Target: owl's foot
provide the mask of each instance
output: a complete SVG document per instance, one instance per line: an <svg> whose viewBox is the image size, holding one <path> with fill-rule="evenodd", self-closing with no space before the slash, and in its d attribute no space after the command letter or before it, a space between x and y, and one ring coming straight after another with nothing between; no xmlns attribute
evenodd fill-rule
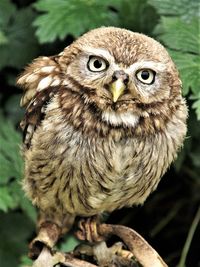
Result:
<svg viewBox="0 0 200 267"><path fill-rule="evenodd" d="M85 218L81 219L78 223L78 226L79 230L75 233L78 239L87 241L91 243L101 242L101 241L105 240L105 237L99 234L98 231L98 225L100 224L98 216L91 216L93 217Z"/></svg>
<svg viewBox="0 0 200 267"><path fill-rule="evenodd" d="M51 250L56 243L60 236L61 232L61 230L59 226L54 223L50 222L45 222L41 224L37 237L33 239L31 243L29 245L29 252L28 256L32 259L36 259L38 257L42 250L44 246L45 246Z"/></svg>

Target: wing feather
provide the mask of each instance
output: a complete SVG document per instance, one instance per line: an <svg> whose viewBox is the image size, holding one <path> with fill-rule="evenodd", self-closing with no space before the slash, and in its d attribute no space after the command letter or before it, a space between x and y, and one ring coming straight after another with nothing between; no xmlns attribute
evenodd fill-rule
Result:
<svg viewBox="0 0 200 267"><path fill-rule="evenodd" d="M36 129L41 122L44 118L45 114L45 110L47 105L51 99L57 92L62 81L61 76L61 71L57 62L58 56L51 57L40 57L34 60L25 70L22 74L17 81L17 84L24 89L24 93L21 99L21 106L27 107L24 118L21 122L20 125L23 131L24 139L24 144L28 149L31 145L32 137Z"/></svg>
<svg viewBox="0 0 200 267"><path fill-rule="evenodd" d="M58 56L53 56L51 57L40 57L34 60L25 70L22 74L17 81L17 84L24 89L24 94L21 100L21 106L27 106L35 96L40 91L48 89L51 85L56 86L60 85L62 81L61 76L61 71L57 62Z"/></svg>

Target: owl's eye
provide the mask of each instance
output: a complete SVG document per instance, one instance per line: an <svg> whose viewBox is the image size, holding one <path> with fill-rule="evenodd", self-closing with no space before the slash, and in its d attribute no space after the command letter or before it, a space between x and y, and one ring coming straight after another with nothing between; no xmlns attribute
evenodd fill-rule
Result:
<svg viewBox="0 0 200 267"><path fill-rule="evenodd" d="M106 69L107 69L108 65L108 62L102 58L101 58L97 56L90 56L89 60L87 65L89 70L93 72L100 72Z"/></svg>
<svg viewBox="0 0 200 267"><path fill-rule="evenodd" d="M156 74L153 70L147 69L141 69L143 70L139 70L136 74L137 79L140 81L145 84L149 84L149 85L154 83L155 78L155 74Z"/></svg>

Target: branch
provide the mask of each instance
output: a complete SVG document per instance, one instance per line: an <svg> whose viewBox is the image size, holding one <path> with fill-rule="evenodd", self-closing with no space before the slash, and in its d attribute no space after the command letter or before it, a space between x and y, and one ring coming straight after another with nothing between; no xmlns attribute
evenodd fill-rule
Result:
<svg viewBox="0 0 200 267"><path fill-rule="evenodd" d="M32 267L52 267L58 264L61 264L65 266L72 267L98 267L95 265L90 263L73 257L72 255L60 252L56 252L52 254L48 248L46 247L44 247L37 260L33 263Z"/></svg>
<svg viewBox="0 0 200 267"><path fill-rule="evenodd" d="M69 253L64 253L57 251L53 252L45 246L37 259L33 264L32 267L52 267L59 263L65 266L72 267L89 267L106 266L110 267L123 266L138 266L137 262L144 267L150 267L148 266L159 267L167 267L166 263L162 259L154 249L135 231L130 228L121 225L101 224L98 227L98 233L103 236L107 237L113 235L118 236L123 242L124 246L128 248L128 250L122 249L121 243L115 243L112 247L108 248L105 242L101 242L96 244L92 246L87 245L83 246L85 250L77 249L73 252ZM86 256L93 256L93 262L97 262L97 265L77 258L77 250L79 251L79 255Z"/></svg>
<svg viewBox="0 0 200 267"><path fill-rule="evenodd" d="M117 225L101 224L99 230L100 234L106 235L110 235L111 234L116 235L121 238L126 245L133 254L139 263L144 267L154 266L155 267L167 267L167 266L159 255L147 242L144 238L135 231L132 229L121 225Z"/></svg>

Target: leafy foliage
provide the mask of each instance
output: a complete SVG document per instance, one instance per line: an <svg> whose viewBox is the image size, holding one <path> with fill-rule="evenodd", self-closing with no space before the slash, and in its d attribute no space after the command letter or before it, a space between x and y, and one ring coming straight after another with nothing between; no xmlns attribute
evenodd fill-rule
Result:
<svg viewBox="0 0 200 267"><path fill-rule="evenodd" d="M128 0L123 0L125 1L121 1L119 7L118 11L119 25L120 27L129 29L133 31L140 32L147 34L151 34L152 33L152 29L154 28L158 21L159 16L157 14L154 8L149 4L148 4L146 0L140 1L142 0L136 0L132 1Z"/></svg>
<svg viewBox="0 0 200 267"><path fill-rule="evenodd" d="M1 183L7 183L10 178L15 177L19 179L21 177L22 173L22 161L19 150L19 145L21 142L21 137L19 133L15 131L15 130L12 124L8 121L6 121L1 115L0 119L1 123L0 136L0 141L1 145L0 149L1 153L1 168L0 173L1 179Z"/></svg>
<svg viewBox="0 0 200 267"><path fill-rule="evenodd" d="M197 0L180 0L176 1L172 0L164 0L166 1L158 0L149 0L149 4L153 5L159 14L163 16L170 16L168 17L178 16L187 21L190 21L193 17L194 16L200 16L199 11L199 1Z"/></svg>
<svg viewBox="0 0 200 267"><path fill-rule="evenodd" d="M23 8L16 12L16 7L12 4L10 0L2 0L0 3L0 59L1 57L0 64L0 69L6 66L14 67L19 68L23 67L27 62L37 55L38 49L37 41L34 35L34 30L31 25L33 20L35 16L34 13L30 7L26 8Z"/></svg>
<svg viewBox="0 0 200 267"><path fill-rule="evenodd" d="M182 83L183 81L183 91L184 95L188 94L190 90L193 94L194 99L196 99L192 107L196 109L197 118L200 118L199 107L198 103L200 99L199 97L200 75L200 49L199 51L200 43L200 35L198 26L199 22L197 18L195 18L189 23L184 21L179 18L164 18L163 16L161 23L166 33L160 34L160 39L170 48L169 52L177 65L180 72ZM177 31L181 33L177 35Z"/></svg>
<svg viewBox="0 0 200 267"><path fill-rule="evenodd" d="M1 164L0 175L1 178L0 183L0 210L6 211L19 207L26 212L29 217L34 221L36 216L35 211L30 203L24 196L22 192L20 182L22 174L23 164L22 158L20 154L20 148L21 138L20 134L16 131L10 121L6 121L4 117L1 116L0 119L1 124L0 133L0 166Z"/></svg>
<svg viewBox="0 0 200 267"><path fill-rule="evenodd" d="M23 115L23 110L19 109L19 100L22 93L15 87L15 79L23 67L38 55L51 55L61 51L67 45L81 34L96 27L111 25L126 28L135 31L145 33L159 40L166 47L178 67L183 85L183 93L187 99L190 112L188 123L188 136L185 142L184 148L179 155L178 159L161 183L157 192L145 203L144 207L116 212L109 218L110 222L126 224L134 228L150 240L153 245L167 261L170 266L176 266L178 262L185 262L184 267L193 267L200 263L197 253L199 240L193 241L186 261L179 261L184 243L196 210L200 202L199 192L200 188L200 139L200 110L200 57L199 0L89 0L19 0L15 1L7 0L0 0L0 127L0 234L2 242L0 242L0 265L7 267L24 267L31 264L26 255L28 243L34 235L36 215L36 210L25 197L21 187L21 181L23 174L23 162L20 151L21 139L21 134L18 130L19 122ZM59 244L60 249L65 251L74 248L78 241L70 235ZM144 222L148 219L148 226ZM175 237L178 242L173 242Z"/></svg>
<svg viewBox="0 0 200 267"><path fill-rule="evenodd" d="M185 96L191 91L195 100L193 107L196 110L197 118L200 119L200 110L199 106L200 100L199 90L200 82L200 26L199 21L200 17L199 8L199 1L195 0L191 1L187 0L172 1L172 0L163 1L159 0L153 0L148 3L154 6L159 14L162 15L160 19L160 23L155 28L154 32L163 43L169 48L169 52L177 65L180 72L181 79L183 83L183 92Z"/></svg>
<svg viewBox="0 0 200 267"><path fill-rule="evenodd" d="M67 34L71 34L76 37L88 30L94 28L99 27L103 25L116 24L116 19L114 11L109 10L109 6L118 4L118 0L117 1L109 0L96 1L92 0L67 0L69 1L61 0L40 0L33 6L39 11L45 12L46 13L37 17L34 23L35 26L38 26L36 33L41 43L54 41L58 36L62 41L66 36Z"/></svg>

